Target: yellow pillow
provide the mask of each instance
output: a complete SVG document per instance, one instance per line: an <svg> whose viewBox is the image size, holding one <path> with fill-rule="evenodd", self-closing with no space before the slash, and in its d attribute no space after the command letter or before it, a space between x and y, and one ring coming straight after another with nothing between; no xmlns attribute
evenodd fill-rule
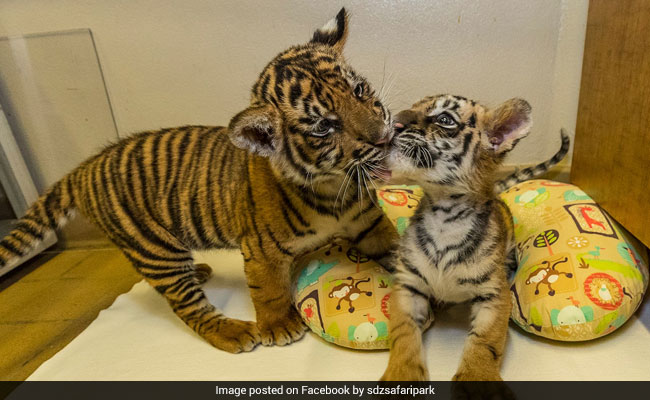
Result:
<svg viewBox="0 0 650 400"><path fill-rule="evenodd" d="M588 196L576 186L551 181L533 180L517 185L500 195L513 213L519 265L511 287L513 302L511 318L526 331L552 339L568 341L588 340L605 335L620 327L638 307L648 285L648 254L638 252L644 247L616 223ZM298 277L295 284L294 301L309 328L326 340L344 346L359 349L388 349L388 320L390 313L388 306L392 278L380 265L360 254L344 240L336 241L297 260ZM378 191L379 204L402 235L423 194L418 186L385 186Z"/></svg>
<svg viewBox="0 0 650 400"><path fill-rule="evenodd" d="M648 254L638 252L644 248L588 196L576 186L545 180L531 180L519 184L500 194L513 214L518 252L518 268L511 287L513 302L511 317L523 330L548 338L567 341L589 340L603 336L617 329L634 313L644 296L648 283Z"/></svg>

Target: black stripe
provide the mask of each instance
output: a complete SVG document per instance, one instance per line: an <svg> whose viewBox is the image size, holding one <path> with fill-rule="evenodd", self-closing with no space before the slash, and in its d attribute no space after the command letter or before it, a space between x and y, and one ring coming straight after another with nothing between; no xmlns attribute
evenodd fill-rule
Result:
<svg viewBox="0 0 650 400"><path fill-rule="evenodd" d="M302 92L300 82L296 82L291 86L290 93L290 101L291 105L295 108L297 106L297 102L298 98L302 95Z"/></svg>
<svg viewBox="0 0 650 400"><path fill-rule="evenodd" d="M458 203L456 203L449 207L445 207L436 205L431 206L430 210L434 213L438 211L441 211L445 213L449 213L453 210L458 206L461 205Z"/></svg>
<svg viewBox="0 0 650 400"><path fill-rule="evenodd" d="M282 75L276 75L276 82L274 88L274 92L279 102L283 102L284 98L284 92L282 86L281 88L282 80L281 78L278 82L278 77L282 78Z"/></svg>
<svg viewBox="0 0 650 400"><path fill-rule="evenodd" d="M462 285L465 284L479 285L484 283L490 280L493 273L494 273L494 269L492 269L492 270L477 277L471 278L462 278L458 279L458 284Z"/></svg>
<svg viewBox="0 0 650 400"><path fill-rule="evenodd" d="M491 345L486 343L487 344L484 344L492 355L494 359L495 360L496 360L500 357L499 356L495 348Z"/></svg>
<svg viewBox="0 0 650 400"><path fill-rule="evenodd" d="M222 158L216 158L215 154L219 148L218 141L214 140L212 143L208 158L210 165L206 174L206 188L212 188L217 187L217 192L221 193L224 185L221 180L225 163L226 155L232 152L226 151L227 146L223 146L224 152L219 156ZM217 241L224 244L228 243L223 232L219 224L217 213L217 205L215 204L214 191L206 194L206 199L208 210L208 215L210 219L211 225L215 233ZM218 159L221 161L220 168L221 168L217 173L219 178L218 178L217 182L213 182L213 176L214 170L213 165L213 161ZM225 203L225 198L220 196L219 198Z"/></svg>
<svg viewBox="0 0 650 400"><path fill-rule="evenodd" d="M217 156L217 158L211 158L211 160L219 159L220 161L217 178L216 182L210 182L211 188L213 184L218 187L217 192L218 198L221 202L220 207L227 206L226 195L224 194L224 190L227 186L224 181L224 173L226 170L227 166L232 168L233 161L230 159L234 159L236 152L230 150L228 142L222 141L220 150L222 150ZM218 239L223 243L228 243L225 233L220 224L215 198L210 197L211 211L211 218L214 222L213 226L215 229ZM213 150L215 152L218 147L215 143ZM248 168L247 167L244 163L244 168Z"/></svg>
<svg viewBox="0 0 650 400"><path fill-rule="evenodd" d="M327 215L332 216L338 219L338 214L336 210L328 208L316 203L310 196L309 192L301 190L294 185L289 185L289 187L292 191L304 204L306 206L314 210L321 215Z"/></svg>
<svg viewBox="0 0 650 400"><path fill-rule="evenodd" d="M29 234L39 240L42 240L45 236L39 231L28 223L24 221L22 221L17 224L16 229L20 230Z"/></svg>
<svg viewBox="0 0 650 400"><path fill-rule="evenodd" d="M463 138L463 147L461 152L453 155L452 159L455 164L458 165L462 162L462 158L467 154L469 147L469 145L473 136L472 132L465 134Z"/></svg>
<svg viewBox="0 0 650 400"><path fill-rule="evenodd" d="M250 172L248 167L250 163L249 158L251 155L250 153L246 153L244 158L245 172L245 180L247 188L248 198L250 205L249 209L250 217L252 224L251 228L253 232L257 239L258 245L263 256L267 257L265 249L264 249L262 237L259 229L257 225L256 216L256 203L254 199L252 188L253 184L250 177Z"/></svg>
<svg viewBox="0 0 650 400"><path fill-rule="evenodd" d="M194 300L188 303L183 304L179 304L175 303L173 305L174 310L177 311L188 308L194 306L202 301L206 299L205 294L201 292L201 295L199 296Z"/></svg>
<svg viewBox="0 0 650 400"><path fill-rule="evenodd" d="M137 168L139 183L141 187L143 197L142 201L149 216L157 223L159 223L153 210L154 205L153 203L155 196L151 195L152 191L154 194L157 187L155 184L151 185L147 178L144 163L144 147L148 139L149 140L154 140L150 137L144 139L139 145L139 151L134 160Z"/></svg>
<svg viewBox="0 0 650 400"><path fill-rule="evenodd" d="M403 264L407 269L410 272L414 274L419 278L428 286L430 286L428 281L415 266L411 263L406 258L402 257L401 260Z"/></svg>
<svg viewBox="0 0 650 400"><path fill-rule="evenodd" d="M198 294L202 294L202 289L194 282L193 281L194 284L187 292L183 294L181 299L176 300L175 298L175 303L178 304L183 304L189 302L194 296ZM180 290L178 293L180 294Z"/></svg>
<svg viewBox="0 0 650 400"><path fill-rule="evenodd" d="M200 245L204 246L210 244L211 240L207 236L206 231L199 209L202 206L197 202L198 196L198 191L195 191L194 195L192 196L192 200L189 206L190 210L190 216L194 227L198 237L197 238L200 243ZM196 173L197 177L200 174Z"/></svg>
<svg viewBox="0 0 650 400"><path fill-rule="evenodd" d="M284 292L276 297L262 301L266 304L270 303L283 299L285 296Z"/></svg>
<svg viewBox="0 0 650 400"><path fill-rule="evenodd" d="M376 207L374 203L371 200L365 207L354 216L353 216L352 220L354 221L358 220L361 216L366 215L374 208Z"/></svg>
<svg viewBox="0 0 650 400"><path fill-rule="evenodd" d="M263 98L266 98L267 96L268 90L268 86L270 82L270 74L267 73L266 76L265 76L261 86L261 93Z"/></svg>
<svg viewBox="0 0 650 400"><path fill-rule="evenodd" d="M301 160L304 164L310 165L314 163L315 162L311 159L309 157L306 153L302 146L296 141L292 141L291 143L293 143L295 149Z"/></svg>
<svg viewBox="0 0 650 400"><path fill-rule="evenodd" d="M4 247L6 250L18 256L22 256L23 252L19 249L14 246L14 245L5 239L0 242L0 246Z"/></svg>
<svg viewBox="0 0 650 400"><path fill-rule="evenodd" d="M473 113L470 117L469 121L468 122L468 126L471 128L475 128L476 126L476 113Z"/></svg>
<svg viewBox="0 0 650 400"><path fill-rule="evenodd" d="M293 254L290 250L283 246L275 236L272 231L268 225L266 225L266 230L269 236L274 243L277 248L281 252L286 255L292 256Z"/></svg>
<svg viewBox="0 0 650 400"><path fill-rule="evenodd" d="M10 232L9 236L19 243L20 243L21 247L29 247L33 241L26 237L25 238L26 234L23 232L21 232L23 237L18 236L18 232L15 230Z"/></svg>
<svg viewBox="0 0 650 400"><path fill-rule="evenodd" d="M305 231L300 230L296 227L286 211L286 208L282 207L281 206L281 210L285 221L292 231L295 236L299 237L303 237L308 234L315 234L317 233L313 229L309 229Z"/></svg>
<svg viewBox="0 0 650 400"><path fill-rule="evenodd" d="M381 221L381 220L386 217L382 214L375 219L370 226L365 229L358 234L352 242L355 244L358 243L364 239L374 228L378 226Z"/></svg>
<svg viewBox="0 0 650 400"><path fill-rule="evenodd" d="M473 303L479 303L491 301L497 297L497 294L493 293L491 293L484 296L478 296L474 297L471 301Z"/></svg>
<svg viewBox="0 0 650 400"><path fill-rule="evenodd" d="M414 287L407 284L401 284L402 287L410 292L415 295L421 296L422 297L426 300L428 301L430 298L431 297L427 295Z"/></svg>
<svg viewBox="0 0 650 400"><path fill-rule="evenodd" d="M468 208L463 209L451 216L446 218L443 222L446 223L454 222L455 221L465 219L469 216L473 214L473 209L472 209L468 207Z"/></svg>
<svg viewBox="0 0 650 400"><path fill-rule="evenodd" d="M301 174L303 178L307 178L309 175L308 171L301 165L296 162L295 157L289 143L288 135L283 136L284 147L287 153L287 157L286 157L291 165L297 172Z"/></svg>
<svg viewBox="0 0 650 400"><path fill-rule="evenodd" d="M184 231L184 221L185 219L182 210L179 186L186 177L184 173L187 167L185 160L186 154L190 153L188 147L192 137L191 132L183 132L184 135L181 139L177 148L177 163L173 180L172 187L170 191L170 196L172 201L172 205L170 209L170 215L172 219L172 230L178 238L182 238Z"/></svg>
<svg viewBox="0 0 650 400"><path fill-rule="evenodd" d="M445 254L449 253L452 250L457 250L458 252L455 258L449 261L445 267L463 262L473 255L483 242L485 238L485 233L489 226L488 222L492 211L491 201L489 201L484 205L484 209L474 220L471 229L465 237L464 240L456 244L447 246L446 248L440 251L440 253Z"/></svg>
<svg viewBox="0 0 650 400"><path fill-rule="evenodd" d="M428 248L428 244L432 246L436 256L439 254L434 238L430 235L423 223L419 223L415 225L416 239L416 243L421 251L429 258L433 258L434 254L431 253ZM439 257L435 257L436 263ZM437 265L433 264L434 268Z"/></svg>
<svg viewBox="0 0 650 400"><path fill-rule="evenodd" d="M44 203L43 201L43 206L45 210L46 217L48 218L48 226L52 229L57 229L57 223L55 214L57 210L56 209L56 205L52 203L54 203L58 200L59 194L59 188L58 183L47 193Z"/></svg>
<svg viewBox="0 0 650 400"><path fill-rule="evenodd" d="M295 207L292 201L288 197L287 193L286 193L281 185L278 185L277 187L283 202L283 211L286 208L295 216L299 223L305 227L309 227L310 225L303 217L300 213Z"/></svg>

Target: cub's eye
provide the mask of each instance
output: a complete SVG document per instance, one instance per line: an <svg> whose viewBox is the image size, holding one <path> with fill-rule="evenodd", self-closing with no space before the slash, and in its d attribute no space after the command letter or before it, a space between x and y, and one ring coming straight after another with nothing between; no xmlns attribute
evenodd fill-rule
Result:
<svg viewBox="0 0 650 400"><path fill-rule="evenodd" d="M451 129L457 127L457 123L450 114L446 113L442 113L436 117L436 124L444 128Z"/></svg>
<svg viewBox="0 0 650 400"><path fill-rule="evenodd" d="M336 122L328 119L321 119L316 125L311 133L313 136L320 137L324 137L334 132Z"/></svg>
<svg viewBox="0 0 650 400"><path fill-rule="evenodd" d="M354 95L358 98L362 98L365 92L363 84L359 83L355 85L354 91Z"/></svg>

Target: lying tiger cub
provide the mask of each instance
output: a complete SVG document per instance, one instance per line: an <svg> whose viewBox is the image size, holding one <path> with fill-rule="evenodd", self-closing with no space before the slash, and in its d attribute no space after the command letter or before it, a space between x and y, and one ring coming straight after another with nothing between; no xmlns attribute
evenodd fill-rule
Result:
<svg viewBox="0 0 650 400"><path fill-rule="evenodd" d="M506 155L520 140L528 135L532 124L530 105L523 99L511 99L494 109L488 109L474 101L458 96L443 95L425 98L395 116L396 135L393 139L389 164L396 180L405 179L421 185L425 194L401 241L395 266L397 270L391 303L390 335L392 339L389 363L382 380L427 380L429 375L423 357L422 332L429 324L428 312L430 304L471 302L471 327L459 367L453 380L501 380L500 369L506 338L511 305L507 277L507 259L514 254L514 239L511 213L495 193L495 173ZM559 162L569 149L569 137L562 131L562 148L551 160L514 175L507 181L498 182L497 188L538 175Z"/></svg>

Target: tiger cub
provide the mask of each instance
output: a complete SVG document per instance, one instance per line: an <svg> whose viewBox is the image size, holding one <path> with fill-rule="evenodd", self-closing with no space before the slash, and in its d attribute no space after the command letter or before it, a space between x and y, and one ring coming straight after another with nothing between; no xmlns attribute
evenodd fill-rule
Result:
<svg viewBox="0 0 650 400"><path fill-rule="evenodd" d="M397 270L391 304L390 335L392 339L389 363L382 380L428 380L429 374L423 358L422 331L427 327L429 304L471 302L471 327L454 380L501 380L499 371L504 349L511 306L507 277L507 257L514 254L514 239L511 213L495 193L495 173L506 155L520 140L528 135L532 124L530 105L522 99L512 99L493 109L488 109L473 101L460 96L441 95L423 99L395 116L396 131L389 163L396 179L405 178L422 186L424 195L399 246L395 266ZM569 148L569 137L562 133L562 148L551 160L512 176L496 186L500 187L542 173L561 160Z"/></svg>
<svg viewBox="0 0 650 400"><path fill-rule="evenodd" d="M397 234L387 218L374 205L375 199L362 190L366 184L387 176L385 146L393 134L391 115L367 82L346 63L342 54L348 30L347 13L343 9L307 42L284 50L265 67L252 89L250 106L232 118L228 127L189 126L137 134L105 149L79 166L45 193L0 243L0 268L10 266L47 234L58 227L77 209L106 233L154 288L165 297L176 314L192 329L216 348L235 353L252 350L258 343L284 345L303 337L306 328L291 302L290 269L295 256L326 243L333 235L348 238L363 252L381 261L397 243ZM193 264L191 249L239 248L244 258L245 274L256 312L256 323L228 318L208 302L201 285L211 270Z"/></svg>

